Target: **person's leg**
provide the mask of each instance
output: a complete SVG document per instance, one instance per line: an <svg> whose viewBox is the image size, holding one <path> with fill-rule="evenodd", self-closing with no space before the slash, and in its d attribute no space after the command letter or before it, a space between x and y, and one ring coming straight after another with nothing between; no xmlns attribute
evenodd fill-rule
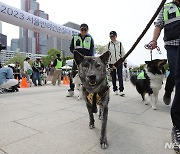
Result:
<svg viewBox="0 0 180 154"><path fill-rule="evenodd" d="M14 79L10 79L6 82L3 82L3 84L1 84L1 88L9 88L18 84L18 80Z"/></svg>
<svg viewBox="0 0 180 154"><path fill-rule="evenodd" d="M123 79L122 66L121 64L119 67L118 65L117 71L119 83L119 91L122 92L124 91Z"/></svg>
<svg viewBox="0 0 180 154"><path fill-rule="evenodd" d="M70 74L70 90L69 88L67 97L72 97L74 95L74 91L75 85L73 82L73 79L77 73L77 64L76 66L75 62L73 62L72 71Z"/></svg>
<svg viewBox="0 0 180 154"><path fill-rule="evenodd" d="M110 74L112 78L113 90L115 93L118 89L117 88L116 81L117 77L116 79L116 69L113 69Z"/></svg>
<svg viewBox="0 0 180 154"><path fill-rule="evenodd" d="M37 72L37 75L38 85L41 85L41 76L40 72Z"/></svg>
<svg viewBox="0 0 180 154"><path fill-rule="evenodd" d="M52 80L52 83L55 87L56 83L58 76L58 70L55 69L54 72Z"/></svg>
<svg viewBox="0 0 180 154"><path fill-rule="evenodd" d="M57 80L58 78L58 85L62 84L61 83L61 74L62 70L58 70L58 75Z"/></svg>
<svg viewBox="0 0 180 154"><path fill-rule="evenodd" d="M36 87L37 85L36 81L37 79L37 72L34 71L33 74L33 82Z"/></svg>
<svg viewBox="0 0 180 154"><path fill-rule="evenodd" d="M180 147L179 149L180 145L180 47L179 45L178 54L176 66L175 81L175 96L172 104L171 111L171 115L173 126L174 126L172 130L172 140L174 144L175 142L175 145L174 150L178 152L180 152Z"/></svg>
<svg viewBox="0 0 180 154"><path fill-rule="evenodd" d="M167 78L165 88L165 93L163 97L163 100L166 105L169 105L171 102L171 94L173 91L175 84L175 72L177 57L178 52L176 51L178 51L178 47L176 46L165 46L165 47L167 51L167 57L169 65L170 71L170 73Z"/></svg>

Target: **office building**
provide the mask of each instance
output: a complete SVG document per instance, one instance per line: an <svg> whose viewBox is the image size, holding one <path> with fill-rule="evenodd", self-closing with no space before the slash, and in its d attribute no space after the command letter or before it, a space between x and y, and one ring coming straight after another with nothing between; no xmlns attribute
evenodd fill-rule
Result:
<svg viewBox="0 0 180 154"><path fill-rule="evenodd" d="M34 32L30 30L22 28L20 28L19 35L20 41L19 39L20 49L21 52L25 52L35 54L46 54L47 49L46 48L47 41L48 37L46 34L42 34ZM37 0L21 0L21 9L27 12L40 17L48 20L49 18L48 13L47 15L44 11L40 10L40 6L38 2L35 1Z"/></svg>

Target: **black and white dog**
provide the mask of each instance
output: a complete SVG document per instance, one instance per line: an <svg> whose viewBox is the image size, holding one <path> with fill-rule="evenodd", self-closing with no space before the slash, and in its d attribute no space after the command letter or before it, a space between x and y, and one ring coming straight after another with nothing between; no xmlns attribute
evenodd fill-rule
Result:
<svg viewBox="0 0 180 154"><path fill-rule="evenodd" d="M90 129L94 128L94 122L95 122L94 118L93 113L97 113L97 105L100 105L102 118L102 122L101 133L100 142L101 148L107 148L108 145L107 140L106 130L107 124L108 111L109 93L109 88L106 75L106 66L108 62L110 54L109 50L99 57L96 57L84 56L79 53L80 52L74 51L74 59L78 67L78 71L79 77L82 83L83 89L83 96L86 102L86 104L89 114L90 121L89 124Z"/></svg>
<svg viewBox="0 0 180 154"><path fill-rule="evenodd" d="M133 85L135 85L138 92L142 96L142 100L147 106L148 102L145 100L145 96L147 93L150 97L150 102L153 109L156 110L157 108L156 103L157 105L158 98L158 94L162 86L163 80L165 73L164 65L167 63L167 60L163 59L164 60L156 59L155 60L149 61L145 61L146 65L147 63L147 68L137 76L138 75L132 75L130 79Z"/></svg>

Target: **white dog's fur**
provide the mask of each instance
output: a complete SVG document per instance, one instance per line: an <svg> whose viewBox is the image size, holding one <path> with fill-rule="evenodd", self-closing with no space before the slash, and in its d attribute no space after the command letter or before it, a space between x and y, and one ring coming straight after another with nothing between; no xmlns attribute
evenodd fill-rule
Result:
<svg viewBox="0 0 180 154"><path fill-rule="evenodd" d="M75 86L79 93L78 96L78 100L82 99L83 95L82 97L82 84L78 74L78 72L74 78L73 77L73 82L75 85Z"/></svg>

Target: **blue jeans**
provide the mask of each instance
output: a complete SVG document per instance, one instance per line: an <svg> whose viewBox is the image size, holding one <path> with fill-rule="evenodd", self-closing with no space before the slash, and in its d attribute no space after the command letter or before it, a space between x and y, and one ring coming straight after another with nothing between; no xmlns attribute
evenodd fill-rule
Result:
<svg viewBox="0 0 180 154"><path fill-rule="evenodd" d="M165 48L167 51L167 57L169 65L170 71L170 73L167 78L165 87L165 91L169 93L172 93L173 90L175 85L175 71L176 65L178 54L178 46L165 46Z"/></svg>
<svg viewBox="0 0 180 154"><path fill-rule="evenodd" d="M177 57L177 61L175 71L175 96L172 104L171 111L171 116L173 124L173 125L179 128L180 128L180 44L179 47L177 50L178 52Z"/></svg>
<svg viewBox="0 0 180 154"><path fill-rule="evenodd" d="M40 74L41 73L33 71L33 82L36 86L37 85L36 80L38 80L38 85L41 85L41 81Z"/></svg>
<svg viewBox="0 0 180 154"><path fill-rule="evenodd" d="M119 86L119 91L122 92L123 92L124 88L123 81L122 66L123 65L120 65L116 68L118 69L113 69L110 74L111 74L113 87L113 91L117 91L118 89L116 83L117 78L116 77L116 72L118 76Z"/></svg>

